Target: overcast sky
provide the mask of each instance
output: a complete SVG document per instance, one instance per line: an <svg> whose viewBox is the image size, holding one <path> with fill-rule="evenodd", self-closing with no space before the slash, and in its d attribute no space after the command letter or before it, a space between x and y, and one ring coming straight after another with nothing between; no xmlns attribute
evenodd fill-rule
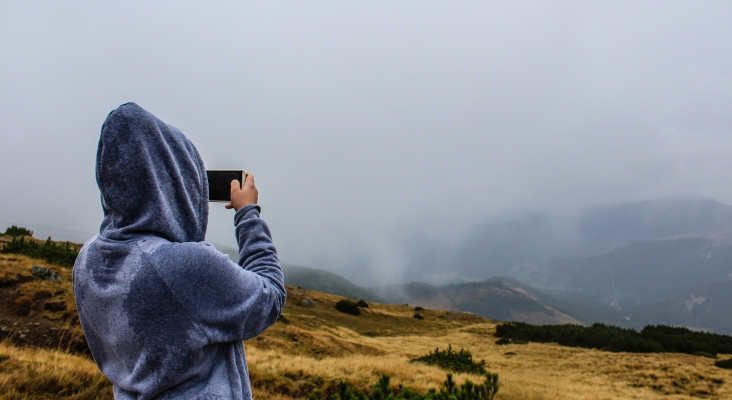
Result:
<svg viewBox="0 0 732 400"><path fill-rule="evenodd" d="M449 243L458 241L471 225L511 209L565 209L682 195L709 196L730 205L732 196L732 2L586 2L425 2L214 2L63 2L1 1L0 10L0 229L12 223L32 227L38 236L82 241L95 233L103 216L93 171L100 127L108 112L131 100L183 131L198 148L208 168L245 168L256 176L262 208L283 262L329 269L366 284L402 280L401 268L410 262L403 239L421 235ZM212 204L208 240L234 247L232 213Z"/></svg>

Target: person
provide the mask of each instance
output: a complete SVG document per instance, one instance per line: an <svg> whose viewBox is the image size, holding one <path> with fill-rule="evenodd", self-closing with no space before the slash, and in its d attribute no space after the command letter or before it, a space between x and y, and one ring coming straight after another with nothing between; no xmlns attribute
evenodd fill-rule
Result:
<svg viewBox="0 0 732 400"><path fill-rule="evenodd" d="M256 336L276 321L286 302L284 278L267 224L259 216L258 195L253 176L249 175L241 188L238 181L232 181L230 208L234 209L235 233L239 249L237 265L204 240L208 216L208 182L203 163L194 145L177 129L165 123L134 103L126 103L110 113L103 125L96 158L96 174L104 215L99 233L84 245L75 263L73 274L73 285L80 322L92 355L99 368L112 383L115 399L252 399L243 341Z"/></svg>

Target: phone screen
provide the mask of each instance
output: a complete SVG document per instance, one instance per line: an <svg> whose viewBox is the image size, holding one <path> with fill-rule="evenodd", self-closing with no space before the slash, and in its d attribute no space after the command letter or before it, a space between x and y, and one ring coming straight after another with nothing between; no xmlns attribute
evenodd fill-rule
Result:
<svg viewBox="0 0 732 400"><path fill-rule="evenodd" d="M234 179L238 180L240 184L243 182L244 172L243 170L206 170L209 186L209 201L229 202L231 200L230 193L231 181Z"/></svg>

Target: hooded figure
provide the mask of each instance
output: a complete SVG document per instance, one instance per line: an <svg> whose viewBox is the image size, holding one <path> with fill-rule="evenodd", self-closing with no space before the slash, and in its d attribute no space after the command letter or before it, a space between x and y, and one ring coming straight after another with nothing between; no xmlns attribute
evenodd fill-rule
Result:
<svg viewBox="0 0 732 400"><path fill-rule="evenodd" d="M259 206L252 204L239 208L233 217L239 250L238 265L204 241L208 216L208 182L203 163L194 145L177 129L163 122L134 103L126 103L110 113L103 126L97 154L96 173L104 214L99 233L82 247L74 267L74 289L81 325L95 361L103 373L112 381L115 399L252 399L251 391L242 340L255 337L276 321L285 304L286 296L283 276L267 224L259 217Z"/></svg>

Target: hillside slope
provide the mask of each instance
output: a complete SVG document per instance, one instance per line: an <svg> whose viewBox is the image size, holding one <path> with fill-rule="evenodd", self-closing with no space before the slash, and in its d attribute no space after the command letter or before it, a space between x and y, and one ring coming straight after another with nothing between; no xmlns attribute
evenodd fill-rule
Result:
<svg viewBox="0 0 732 400"><path fill-rule="evenodd" d="M356 285L342 277L333 273L323 270L285 264L282 264L286 284L354 299L361 299L369 301L387 302L380 297L369 290Z"/></svg>
<svg viewBox="0 0 732 400"><path fill-rule="evenodd" d="M505 321L517 321L535 324L547 324L580 323L576 318L557 309L561 302L548 302L549 297L527 286L506 278L494 278L479 282L475 282L437 286L416 282L400 285L392 285L378 288L378 294L393 303L406 303L431 308L447 309L472 313L488 318Z"/></svg>

